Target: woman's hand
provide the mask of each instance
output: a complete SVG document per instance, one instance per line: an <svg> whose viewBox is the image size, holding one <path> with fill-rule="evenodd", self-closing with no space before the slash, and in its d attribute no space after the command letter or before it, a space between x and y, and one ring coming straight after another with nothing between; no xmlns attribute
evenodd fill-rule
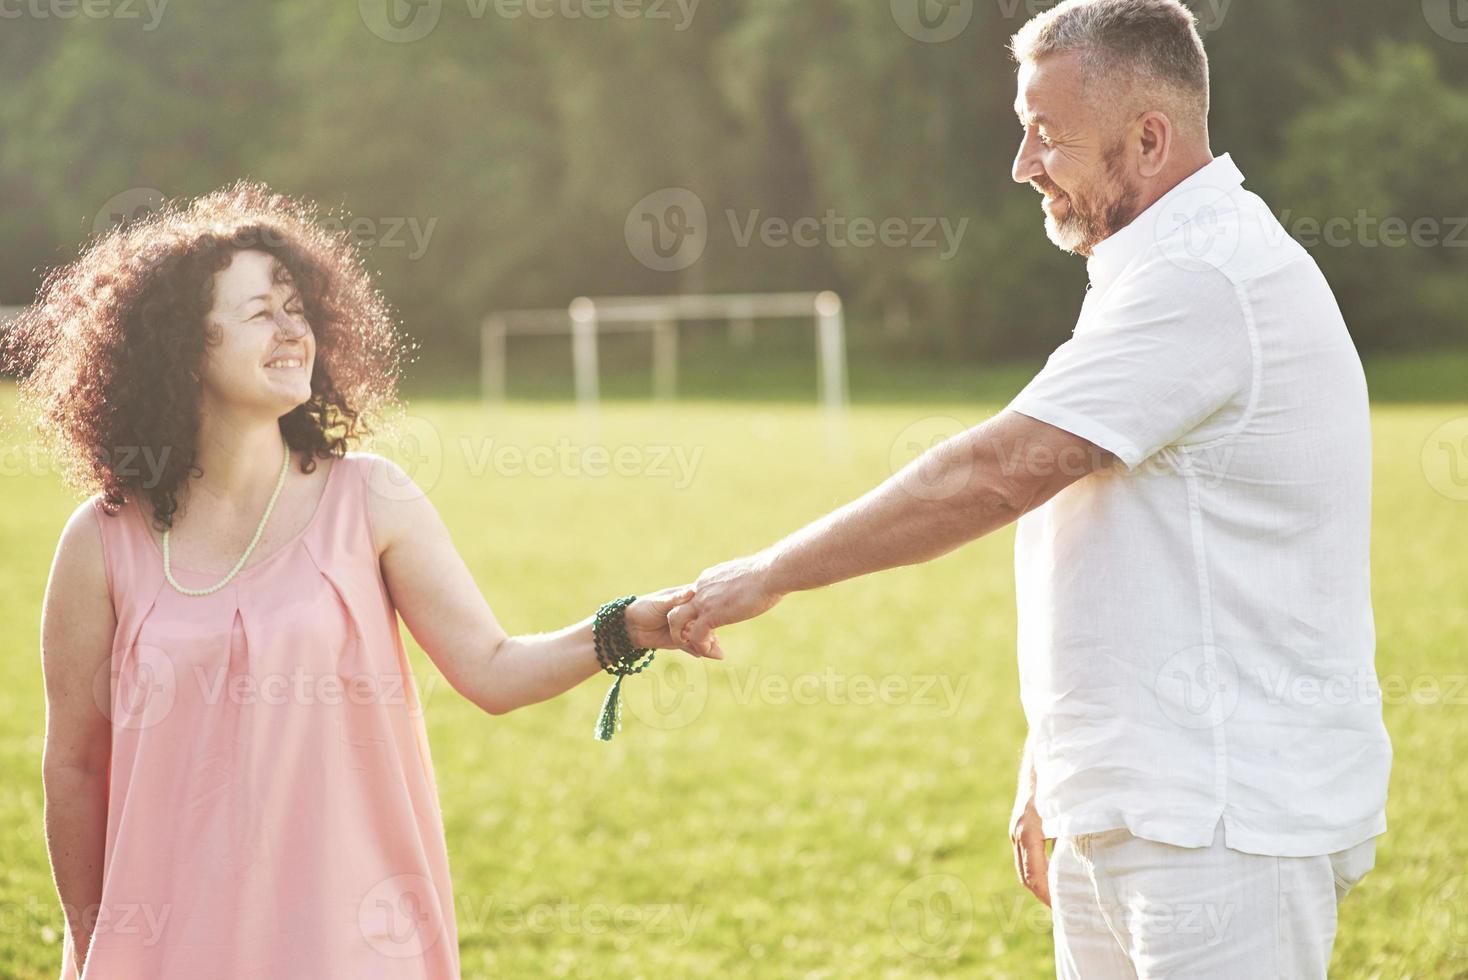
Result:
<svg viewBox="0 0 1468 980"><path fill-rule="evenodd" d="M639 597L624 613L629 639L637 648L668 649L681 649L697 657L701 656L713 659L723 659L723 653L715 638L711 637L708 649L702 652L689 645L682 644L670 634L667 613L674 607L687 602L694 596L694 588L687 586L679 586Z"/></svg>

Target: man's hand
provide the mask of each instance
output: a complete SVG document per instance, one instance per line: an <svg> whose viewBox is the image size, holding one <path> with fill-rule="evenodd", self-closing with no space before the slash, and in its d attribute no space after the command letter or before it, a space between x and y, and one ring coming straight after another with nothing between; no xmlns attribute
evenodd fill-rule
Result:
<svg viewBox="0 0 1468 980"><path fill-rule="evenodd" d="M771 609L784 596L770 586L770 560L764 553L720 564L705 571L697 580L692 598L672 608L668 615L668 626L673 639L682 643L684 648L697 655L722 659L723 654L713 630L719 627L752 619Z"/></svg>
<svg viewBox="0 0 1468 980"><path fill-rule="evenodd" d="M684 586L666 589L639 598L626 609L625 618L629 639L637 648L666 649L682 649L693 655L721 659L723 655L715 642L706 650L696 649L680 640L677 635L670 631L668 614L672 608L693 598L694 592L691 587Z"/></svg>
<svg viewBox="0 0 1468 980"><path fill-rule="evenodd" d="M1041 825L1041 819L1035 807L1033 795L1017 800L1010 826L1010 837L1014 853L1016 870L1021 881L1027 889L1047 907L1051 904L1047 875L1049 859L1046 840Z"/></svg>

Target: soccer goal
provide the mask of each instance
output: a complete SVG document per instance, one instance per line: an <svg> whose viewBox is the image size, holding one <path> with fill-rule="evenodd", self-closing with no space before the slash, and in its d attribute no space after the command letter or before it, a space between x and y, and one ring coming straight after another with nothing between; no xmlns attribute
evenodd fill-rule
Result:
<svg viewBox="0 0 1468 980"><path fill-rule="evenodd" d="M688 320L726 320L737 345L749 344L754 320L812 318L816 329L818 399L830 409L841 410L848 400L843 302L834 291L808 293L648 296L578 298L566 309L503 311L486 317L481 327L481 391L483 400L497 404L505 399L507 371L507 338L513 335L566 335L570 337L577 403L592 408L599 400L599 335L606 333L651 332L654 397L669 400L677 395L678 325Z"/></svg>

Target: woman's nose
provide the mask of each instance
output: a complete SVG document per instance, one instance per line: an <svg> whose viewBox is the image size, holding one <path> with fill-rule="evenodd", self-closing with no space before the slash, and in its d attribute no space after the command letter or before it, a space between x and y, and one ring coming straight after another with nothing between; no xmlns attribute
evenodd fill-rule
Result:
<svg viewBox="0 0 1468 980"><path fill-rule="evenodd" d="M278 335L288 339L293 339L306 335L310 330L309 325L303 317L296 316L281 310L274 316Z"/></svg>

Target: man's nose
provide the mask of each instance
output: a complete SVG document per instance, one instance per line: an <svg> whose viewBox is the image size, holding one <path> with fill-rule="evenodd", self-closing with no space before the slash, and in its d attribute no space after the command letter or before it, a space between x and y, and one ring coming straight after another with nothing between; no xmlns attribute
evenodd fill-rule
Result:
<svg viewBox="0 0 1468 980"><path fill-rule="evenodd" d="M1033 149L1033 142L1027 133L1019 146L1012 168L1012 176L1015 182L1023 184L1029 183L1037 176L1043 175L1044 171Z"/></svg>

